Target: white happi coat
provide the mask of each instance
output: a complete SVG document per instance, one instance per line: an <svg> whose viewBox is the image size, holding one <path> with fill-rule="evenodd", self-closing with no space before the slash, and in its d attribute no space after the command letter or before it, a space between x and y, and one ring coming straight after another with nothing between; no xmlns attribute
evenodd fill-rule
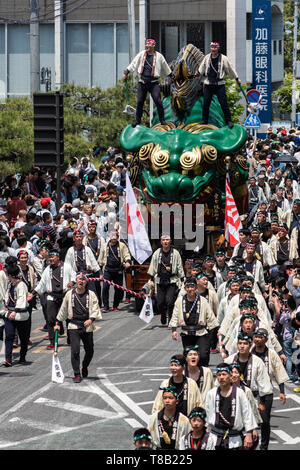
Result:
<svg viewBox="0 0 300 470"><path fill-rule="evenodd" d="M284 366L283 365L281 360L277 353L273 350L269 348L268 349L268 358L267 363L265 362L270 378L272 384L272 380L275 379L276 383L279 385L288 381L289 377Z"/></svg>
<svg viewBox="0 0 300 470"><path fill-rule="evenodd" d="M62 304L56 318L57 321L64 321L68 319L71 320L73 316L72 297L72 290L69 290L65 296ZM89 318L93 318L96 321L102 319L102 316L98 301L96 294L92 291L88 289L89 303ZM85 328L86 333L92 332L97 328L92 321L92 324ZM68 322L68 329L78 329L78 326L71 322Z"/></svg>
<svg viewBox="0 0 300 470"><path fill-rule="evenodd" d="M219 310L217 318L217 320L219 323L221 325L228 312L231 302L237 295L233 296L232 295L230 291L226 296L221 299L219 306Z"/></svg>
<svg viewBox="0 0 300 470"><path fill-rule="evenodd" d="M252 354L252 372L251 379L250 388L252 392L258 392L260 397L271 394L273 393L273 389L267 369L265 365L262 360L258 357ZM235 353L224 359L224 363L225 362L229 364L232 364L237 353Z"/></svg>
<svg viewBox="0 0 300 470"><path fill-rule="evenodd" d="M258 303L257 307L260 312L264 315L266 321L269 325L271 328L273 325L273 323L270 312L268 308L264 298L261 294L256 294L254 291L254 295ZM230 303L227 312L233 311L237 311L236 310L240 311L239 306L240 300L240 295L238 295L233 298Z"/></svg>
<svg viewBox="0 0 300 470"><path fill-rule="evenodd" d="M201 396L202 396L203 402L205 402L208 391L214 387L214 383L213 374L209 367L200 366L203 370L203 377L202 386L200 387L199 388Z"/></svg>
<svg viewBox="0 0 300 470"><path fill-rule="evenodd" d="M175 443L175 449L179 450L180 446L181 438L186 434L192 430L191 426L187 417L181 413L179 413L178 424ZM161 447L159 434L158 417L158 412L151 415L149 419L149 423L148 428L151 434L152 440L155 447L159 448Z"/></svg>
<svg viewBox="0 0 300 470"><path fill-rule="evenodd" d="M38 284L35 288L35 291L40 295L47 293L48 300L53 300L53 297L51 295L52 287L50 270L52 265L48 265L43 272L40 280ZM76 282L76 274L71 265L67 264L68 263L63 263L63 291L67 290L67 284L70 282Z"/></svg>
<svg viewBox="0 0 300 470"><path fill-rule="evenodd" d="M187 410L188 416L193 408L197 406L200 407L204 407L204 401L197 384L193 379L187 377L188 386L187 395ZM152 410L152 414L153 414L163 409L164 406L162 398L163 394L163 390L159 390L156 396L153 406ZM169 378L162 381L160 387L169 387Z"/></svg>
<svg viewBox="0 0 300 470"><path fill-rule="evenodd" d="M237 351L237 346L238 336L240 324L240 318L236 318L233 322L231 327L224 339L223 343L229 353L232 354ZM267 344L267 346L274 350L278 353L283 349L279 342L273 330L269 326L265 320L263 315L259 311L257 315L259 320L259 324L258 328L265 328L268 332L269 338Z"/></svg>
<svg viewBox="0 0 300 470"><path fill-rule="evenodd" d="M86 262L87 270L92 270L90 271L96 272L100 270L100 267L94 256L92 251L88 246L84 246L86 254ZM75 260L74 247L70 247L67 252L65 259L65 263L70 265L73 270L73 271L77 272L77 270Z"/></svg>
<svg viewBox="0 0 300 470"><path fill-rule="evenodd" d="M244 391L237 387L236 394L236 415L233 430L236 431L240 431L244 430L245 433L252 431L258 427L249 402ZM207 393L205 408L207 413L206 422L208 427L213 430L215 423L215 406L218 387L215 387ZM243 443L240 436L229 436L229 448L241 447ZM206 450L214 450L217 442L217 435L211 431L208 440Z"/></svg>

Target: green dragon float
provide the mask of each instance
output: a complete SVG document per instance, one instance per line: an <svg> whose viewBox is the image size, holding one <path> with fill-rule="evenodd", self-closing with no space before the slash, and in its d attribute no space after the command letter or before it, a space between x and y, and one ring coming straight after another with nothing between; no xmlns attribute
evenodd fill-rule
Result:
<svg viewBox="0 0 300 470"><path fill-rule="evenodd" d="M248 166L242 150L247 138L247 133L243 127L236 124L230 130L225 124L225 119L218 100L214 97L210 107L210 120L208 125L201 124L203 99L201 80L195 75L204 56L195 46L190 44L181 50L176 60L171 65L174 81L170 86L162 85L162 90L165 96L163 100L167 125L160 125L155 110L151 129L140 124L134 128L129 124L122 132L120 142L123 149L129 153L130 169L130 178L133 185L141 190L146 206L156 203L181 203L204 204L205 210L205 225L223 229L225 198L225 178L227 169L230 177L231 189L240 213L247 212L248 197L246 183L248 176Z"/></svg>

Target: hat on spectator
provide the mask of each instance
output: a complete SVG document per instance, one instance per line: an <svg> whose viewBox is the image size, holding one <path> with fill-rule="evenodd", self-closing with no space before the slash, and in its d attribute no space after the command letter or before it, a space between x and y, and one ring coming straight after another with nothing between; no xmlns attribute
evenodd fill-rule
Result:
<svg viewBox="0 0 300 470"><path fill-rule="evenodd" d="M51 199L50 197L46 198L42 198L40 202L41 206L44 207L45 207L50 203Z"/></svg>
<svg viewBox="0 0 300 470"><path fill-rule="evenodd" d="M71 215L75 215L80 213L79 209L75 207L73 207L70 212Z"/></svg>

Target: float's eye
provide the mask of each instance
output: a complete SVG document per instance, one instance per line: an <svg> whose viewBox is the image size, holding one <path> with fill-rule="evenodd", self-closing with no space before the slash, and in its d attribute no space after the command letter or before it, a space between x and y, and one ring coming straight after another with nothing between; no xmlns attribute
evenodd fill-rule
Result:
<svg viewBox="0 0 300 470"><path fill-rule="evenodd" d="M155 170L161 170L166 168L169 164L169 152L166 150L161 149L160 145L156 145L151 154L151 159L152 165Z"/></svg>

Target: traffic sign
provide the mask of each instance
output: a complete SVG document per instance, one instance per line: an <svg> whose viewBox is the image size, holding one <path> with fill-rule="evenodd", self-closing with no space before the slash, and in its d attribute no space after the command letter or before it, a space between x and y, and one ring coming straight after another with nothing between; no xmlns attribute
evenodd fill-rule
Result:
<svg viewBox="0 0 300 470"><path fill-rule="evenodd" d="M255 89L254 89L247 91L247 96L249 103L260 103L262 96L261 98L261 93Z"/></svg>
<svg viewBox="0 0 300 470"><path fill-rule="evenodd" d="M250 129L259 129L261 126L261 122L259 118L256 114L252 113L250 113L247 117L247 118L244 124L244 127Z"/></svg>

